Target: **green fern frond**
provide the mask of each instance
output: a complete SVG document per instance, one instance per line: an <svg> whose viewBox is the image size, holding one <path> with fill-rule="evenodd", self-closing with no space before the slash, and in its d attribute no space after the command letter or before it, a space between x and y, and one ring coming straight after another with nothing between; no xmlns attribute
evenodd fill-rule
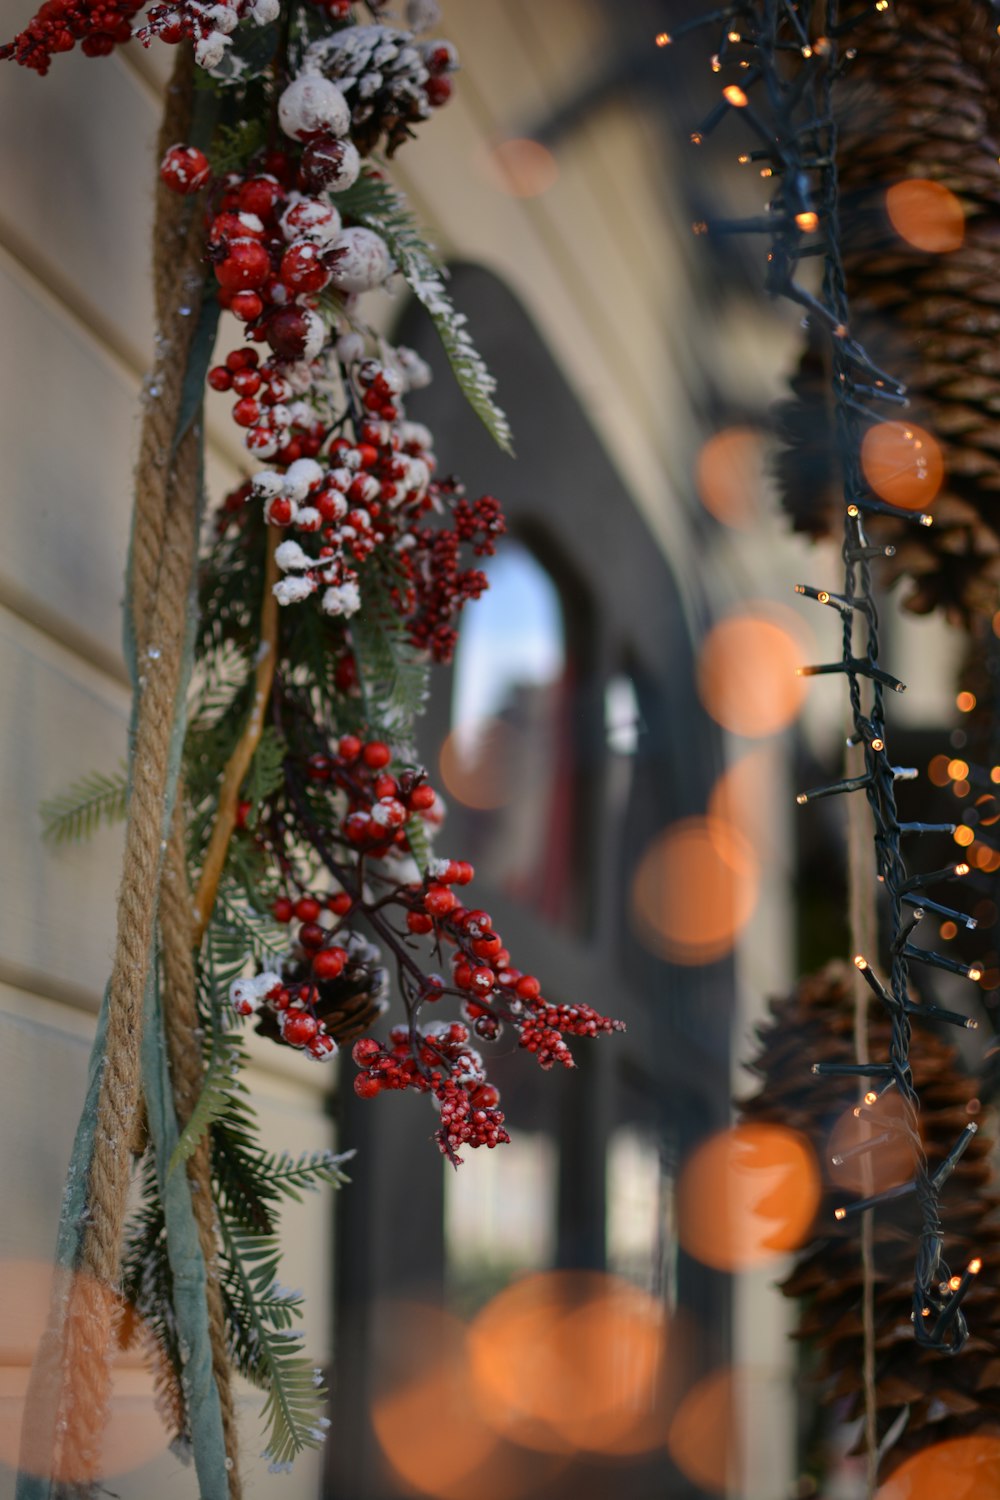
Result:
<svg viewBox="0 0 1000 1500"><path fill-rule="evenodd" d="M422 875L426 874L429 861L432 856L432 845L427 825L423 818L414 815L406 823L406 832L408 845Z"/></svg>
<svg viewBox="0 0 1000 1500"><path fill-rule="evenodd" d="M368 171L346 192L337 196L338 208L381 235L410 288L432 318L457 381L467 401L503 451L513 454L512 435L508 420L494 398L496 383L469 335L466 316L456 310L445 289L442 265L425 241L404 198L391 184Z"/></svg>
<svg viewBox="0 0 1000 1500"><path fill-rule="evenodd" d="M248 1234L232 1225L224 1213L220 1219L224 1266L223 1282L237 1366L244 1376L267 1391L262 1417L268 1429L267 1453L274 1464L285 1465L306 1448L318 1446L324 1437L320 1422L325 1393L317 1383L313 1365L298 1349L300 1333L290 1327L294 1318L300 1316L302 1301L298 1294L282 1295L275 1283L281 1251L276 1237Z"/></svg>
<svg viewBox="0 0 1000 1500"><path fill-rule="evenodd" d="M302 1191L316 1191L321 1185L340 1186L350 1182L350 1178L341 1170L342 1164L353 1157L353 1151L337 1154L326 1151L304 1153L296 1158L285 1152L277 1156L261 1156L260 1171L272 1188L283 1196L300 1203Z"/></svg>
<svg viewBox="0 0 1000 1500"><path fill-rule="evenodd" d="M210 931L214 928L217 959L224 954L230 962L235 962L237 951L241 944L244 957L249 953L263 967L287 955L289 943L288 929L246 902L233 884L226 882L220 886Z"/></svg>
<svg viewBox="0 0 1000 1500"><path fill-rule="evenodd" d="M256 116L232 126L222 125L217 128L213 140L211 158L213 173L216 177L222 177L227 173L244 167L248 160L267 144L267 128L264 119Z"/></svg>
<svg viewBox="0 0 1000 1500"><path fill-rule="evenodd" d="M179 1137L168 1166L168 1176L181 1163L190 1160L209 1127L229 1110L234 1090L240 1089L239 1070L246 1061L241 1039L232 1035L212 1036L212 1045L204 1076L203 1086L191 1115Z"/></svg>
<svg viewBox="0 0 1000 1500"><path fill-rule="evenodd" d="M112 774L92 773L71 784L64 792L42 802L39 809L44 825L43 838L52 845L83 841L94 833L102 822L110 826L126 816L128 785L127 771L124 767Z"/></svg>
<svg viewBox="0 0 1000 1500"><path fill-rule="evenodd" d="M379 595L377 574L366 578L368 605L350 619L351 641L358 667L358 675L369 728L373 733L384 733L398 744L412 739L415 720L423 710L428 694L429 667L418 656L408 640L406 632Z"/></svg>
<svg viewBox="0 0 1000 1500"><path fill-rule="evenodd" d="M287 745L273 726L267 725L262 732L243 785L244 796L252 803L255 809L284 784L284 760L287 753Z"/></svg>

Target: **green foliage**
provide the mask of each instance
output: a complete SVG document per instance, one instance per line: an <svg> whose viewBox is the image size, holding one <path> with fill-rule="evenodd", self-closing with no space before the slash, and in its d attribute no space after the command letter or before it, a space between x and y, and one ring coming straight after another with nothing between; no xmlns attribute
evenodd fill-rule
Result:
<svg viewBox="0 0 1000 1500"><path fill-rule="evenodd" d="M282 786L284 778L284 760L287 753L287 745L273 726L267 725L262 732L243 785L243 795L253 806L254 810Z"/></svg>
<svg viewBox="0 0 1000 1500"><path fill-rule="evenodd" d="M513 454L511 430L507 418L494 399L496 385L467 330L467 319L454 308L445 288L441 261L426 243L406 200L390 183L367 170L337 201L341 211L382 235L406 281L433 320L456 379L467 401L504 452Z"/></svg>
<svg viewBox="0 0 1000 1500"><path fill-rule="evenodd" d="M425 820L418 816L411 816L406 823L406 831L409 848L415 859L422 875L426 874L428 863L432 854L431 841Z"/></svg>
<svg viewBox="0 0 1000 1500"><path fill-rule="evenodd" d="M247 1062L241 1040L237 1035L213 1035L201 1092L193 1111L178 1140L169 1164L168 1172L173 1172L180 1163L190 1159L211 1124L222 1117L228 1110L233 1092L241 1087L239 1080L239 1067Z"/></svg>
<svg viewBox="0 0 1000 1500"><path fill-rule="evenodd" d="M286 1465L305 1448L317 1446L323 1440L322 1411L326 1392L317 1380L313 1364L299 1349L300 1332L291 1326L302 1313L301 1295L284 1293L277 1283L281 1247L275 1236L248 1233L232 1225L224 1214L220 1219L224 1266L222 1282L235 1362L242 1375L267 1391L263 1417L268 1433L267 1455L275 1465Z"/></svg>
<svg viewBox="0 0 1000 1500"><path fill-rule="evenodd" d="M94 772L80 779L55 797L42 802L39 809L44 825L43 838L52 845L80 842L90 837L102 823L109 825L124 819L127 810L128 776L125 767L110 775Z"/></svg>
<svg viewBox="0 0 1000 1500"><path fill-rule="evenodd" d="M422 711L428 696L429 668L410 645L405 626L394 612L377 575L371 572L364 579L365 607L351 618L351 640L358 666L360 684L367 722L373 733L384 734L397 743L412 740L415 719Z"/></svg>
<svg viewBox="0 0 1000 1500"><path fill-rule="evenodd" d="M271 966L288 951L288 929L243 900L236 887L224 880L218 891L211 929L217 955L226 955L229 962L242 964L249 953L260 968Z"/></svg>
<svg viewBox="0 0 1000 1500"><path fill-rule="evenodd" d="M217 177L222 177L228 172L243 168L250 157L267 146L267 117L261 116L242 120L233 125L220 125L215 132L210 157L213 174Z"/></svg>

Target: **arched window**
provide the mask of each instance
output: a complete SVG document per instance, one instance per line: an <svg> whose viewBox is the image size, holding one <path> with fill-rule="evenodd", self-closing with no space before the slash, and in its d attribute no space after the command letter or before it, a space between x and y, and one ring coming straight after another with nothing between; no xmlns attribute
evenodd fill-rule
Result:
<svg viewBox="0 0 1000 1500"><path fill-rule="evenodd" d="M575 743L574 733L576 673L569 648L562 596L551 574L523 542L509 537L498 555L486 563L490 589L463 617L456 657L449 732L439 754L440 779L450 806L448 832L484 883L556 922L569 922L574 908Z"/></svg>

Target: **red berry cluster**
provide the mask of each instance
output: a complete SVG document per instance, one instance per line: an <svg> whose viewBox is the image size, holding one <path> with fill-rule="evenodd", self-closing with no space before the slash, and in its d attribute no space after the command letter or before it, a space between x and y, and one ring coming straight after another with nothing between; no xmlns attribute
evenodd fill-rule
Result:
<svg viewBox="0 0 1000 1500"><path fill-rule="evenodd" d="M386 1047L369 1037L355 1042L351 1055L361 1071L355 1079L354 1088L360 1098L370 1099L384 1091L410 1089L433 1094L440 1107L441 1123L435 1137L443 1154L456 1165L461 1161L458 1153L462 1146L491 1148L509 1141L497 1089L487 1081L481 1056L470 1046L470 1030L460 1023L441 1022L411 1033L406 1025L392 1028Z"/></svg>
<svg viewBox="0 0 1000 1500"><path fill-rule="evenodd" d="M85 55L92 57L107 56L115 46L128 41L132 33L132 22L145 0L46 0L24 30L11 42L0 47L0 60L12 59L44 76L48 71L53 54L71 51L79 41Z"/></svg>
<svg viewBox="0 0 1000 1500"><path fill-rule="evenodd" d="M232 25L252 14L255 0L216 0L216 6L204 4L197 0L193 4L186 0L168 0L150 7L144 25L135 33L146 47L155 38L172 45L187 40L197 43L209 37L219 28L219 11L230 11L233 17Z"/></svg>
<svg viewBox="0 0 1000 1500"><path fill-rule="evenodd" d="M454 479L431 485L430 499L433 506L453 506L454 527L412 527L412 545L400 555L407 581L406 601L412 644L429 651L436 662L451 662L458 639L454 621L465 604L481 595L489 585L483 570L461 566L461 545L470 545L476 557L493 555L497 540L507 528L498 500L487 495L470 504L464 497L464 488Z"/></svg>
<svg viewBox="0 0 1000 1500"><path fill-rule="evenodd" d="M439 808L439 799L426 780L423 770L403 770L398 777L388 771L392 755L389 745L379 740L364 742L354 734L340 737L335 753L316 752L310 757L306 769L308 777L316 784L328 784L346 794L345 810L340 825L342 837L350 848L375 858L383 858L393 849L408 850L407 821L414 816L434 818Z"/></svg>

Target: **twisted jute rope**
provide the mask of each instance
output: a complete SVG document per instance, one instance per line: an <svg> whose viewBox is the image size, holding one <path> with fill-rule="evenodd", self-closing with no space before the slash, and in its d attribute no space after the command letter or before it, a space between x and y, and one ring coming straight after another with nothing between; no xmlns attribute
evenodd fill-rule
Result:
<svg viewBox="0 0 1000 1500"><path fill-rule="evenodd" d="M170 744L183 669L187 613L196 547L201 462L199 432L193 422L175 445L187 367L198 317L203 273L199 208L159 187L154 228L154 285L157 334L154 367L147 385L136 477L129 602L134 628L138 695L123 876L118 899L116 945L109 989L107 1039L97 1107L97 1129L88 1185L88 1218L82 1241L80 1268L67 1303L64 1340L67 1379L60 1426L59 1474L74 1490L98 1478L100 1444L110 1398L110 1360L119 1305L116 1296L131 1169L130 1142L140 1104L143 1003L156 927L163 861L163 817L168 793ZM188 1118L202 1080L202 1064L196 1034L190 905L185 922L177 904L184 899L182 823L178 814L166 851L173 878L163 884L167 909L164 963L168 968L164 1001L174 1080L182 1096L181 1123ZM191 1163L192 1198L207 1266L210 1333L230 1465L230 1494L238 1500L234 1415L215 1244L208 1148ZM192 116L193 65L187 48L179 50L159 137L157 161L173 142L187 139Z"/></svg>

